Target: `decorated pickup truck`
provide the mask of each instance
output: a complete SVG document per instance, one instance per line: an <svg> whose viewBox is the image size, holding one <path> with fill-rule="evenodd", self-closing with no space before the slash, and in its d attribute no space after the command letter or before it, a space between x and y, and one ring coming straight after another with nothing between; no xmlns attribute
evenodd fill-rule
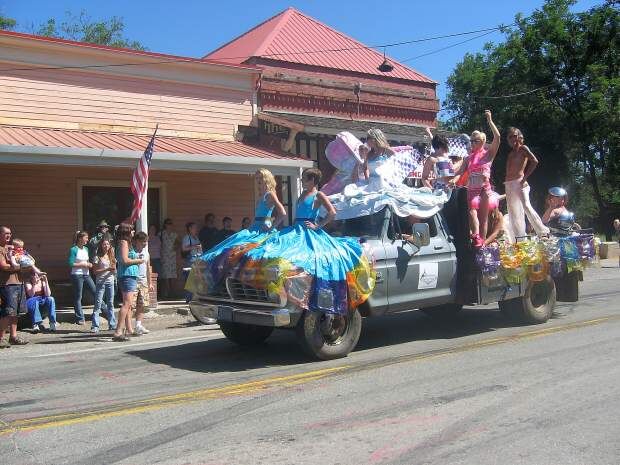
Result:
<svg viewBox="0 0 620 465"><path fill-rule="evenodd" d="M551 317L556 301L577 301L581 264L593 257L593 243L590 236L575 235L578 239L565 238L564 242L552 237L549 242L527 241L509 247L478 251L470 246L467 212L467 196L464 189L457 189L442 209L428 218L411 220L411 216L401 216L389 205L367 215L334 221L328 230L332 236L353 236L361 242L374 271L374 288L368 297L343 314L308 310L299 300L294 281L298 275L292 271L289 277L284 276L283 292L272 292L269 286L254 287L244 283L232 268L216 289L198 281L190 308L194 317L200 321L215 319L228 339L241 345L258 344L268 338L275 328L284 328L296 331L300 343L307 353L318 359L331 359L345 356L354 349L359 339L363 318L419 309L431 315L450 316L466 305L498 303L501 311L511 317L529 323L543 323ZM199 280L204 275L201 262L194 264L193 274Z"/></svg>

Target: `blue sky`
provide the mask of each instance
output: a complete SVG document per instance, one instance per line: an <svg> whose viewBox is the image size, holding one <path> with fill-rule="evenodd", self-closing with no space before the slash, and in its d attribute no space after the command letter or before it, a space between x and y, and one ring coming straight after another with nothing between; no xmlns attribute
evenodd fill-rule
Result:
<svg viewBox="0 0 620 465"><path fill-rule="evenodd" d="M202 1L196 0L179 0L175 2L167 0L109 0L105 1L55 0L0 0L0 12L19 21L19 29L27 32L50 17L63 18L66 11L78 12L83 9L95 20L119 15L125 19L127 37L141 42L152 51L187 56L200 57L266 19L291 6L339 30L368 45L384 44L487 28L512 23L517 12L527 15L542 5L544 0L521 0L517 2L504 2L496 0L436 0L431 2L415 0L374 1L326 0L305 1L275 0L261 2L253 0ZM446 92L445 80L465 53L480 51L485 43L502 41L502 33L493 33L484 37L405 63L437 81L439 98L443 102ZM459 42L471 36L392 47L386 53L397 59L403 60ZM603 0L578 0L573 9L577 11L587 10Z"/></svg>

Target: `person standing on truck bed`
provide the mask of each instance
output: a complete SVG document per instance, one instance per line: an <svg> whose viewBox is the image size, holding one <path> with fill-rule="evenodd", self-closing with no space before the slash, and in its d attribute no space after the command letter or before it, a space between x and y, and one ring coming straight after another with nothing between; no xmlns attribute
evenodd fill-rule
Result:
<svg viewBox="0 0 620 465"><path fill-rule="evenodd" d="M497 153L501 139L499 131L493 121L491 111L485 109L485 116L493 134L492 144L486 145L486 133L479 131L473 131L471 135L471 153L461 166L455 177L450 182L451 186L456 185L463 173L467 171L469 175L467 186L468 193L470 228L473 247L479 248L484 245L484 238L486 238L488 221L489 201L491 190L491 167Z"/></svg>
<svg viewBox="0 0 620 465"><path fill-rule="evenodd" d="M511 148L507 158L505 186L508 214L510 218L511 231L509 235L517 239L526 235L525 215L539 237L549 234L549 228L544 225L542 220L532 206L529 199L530 186L527 181L528 177L532 174L538 163L538 159L524 143L523 133L517 128L511 127L508 130L508 142Z"/></svg>
<svg viewBox="0 0 620 465"><path fill-rule="evenodd" d="M436 135L432 137L431 145L434 151L432 155L426 158L422 174L422 185L431 189L437 189L444 190L448 188L448 183L454 176L454 171L452 163L448 156L449 147L447 137L440 135ZM434 182L431 182L431 174L434 174Z"/></svg>

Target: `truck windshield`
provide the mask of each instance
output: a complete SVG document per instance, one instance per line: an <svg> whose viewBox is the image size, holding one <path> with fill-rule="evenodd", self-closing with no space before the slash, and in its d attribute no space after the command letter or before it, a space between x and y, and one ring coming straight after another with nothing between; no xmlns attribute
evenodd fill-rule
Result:
<svg viewBox="0 0 620 465"><path fill-rule="evenodd" d="M336 237L347 236L351 236L370 239L376 239L381 237L382 230L385 216L385 209L371 215L343 220L336 220L327 225L326 229L328 233Z"/></svg>

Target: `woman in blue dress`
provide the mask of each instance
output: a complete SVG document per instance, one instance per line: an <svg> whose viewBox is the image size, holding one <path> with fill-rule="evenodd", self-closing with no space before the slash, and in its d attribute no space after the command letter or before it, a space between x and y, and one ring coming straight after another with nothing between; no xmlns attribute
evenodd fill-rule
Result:
<svg viewBox="0 0 620 465"><path fill-rule="evenodd" d="M246 284L259 288L265 288L270 292L284 293L289 300L304 308L312 310L343 315L366 300L374 287L375 275L358 239L351 237L336 238L321 229L335 217L335 209L325 194L317 190L322 174L318 169L306 169L302 176L303 191L298 202L295 224L270 237L259 246L248 251L244 254L237 272L237 278ZM325 210L328 214L323 218L319 218L319 210Z"/></svg>
<svg viewBox="0 0 620 465"><path fill-rule="evenodd" d="M268 169L260 168L254 175L256 193L258 200L255 207L255 216L254 221L249 228L243 229L227 238L207 251L195 261L185 288L192 292L206 291L202 287L206 284L208 290L214 290L237 264L244 253L259 245L276 232L276 228L283 222L286 216L286 211L275 193L276 183L274 176ZM273 217L275 210L275 220ZM201 279L201 275L206 279Z"/></svg>

